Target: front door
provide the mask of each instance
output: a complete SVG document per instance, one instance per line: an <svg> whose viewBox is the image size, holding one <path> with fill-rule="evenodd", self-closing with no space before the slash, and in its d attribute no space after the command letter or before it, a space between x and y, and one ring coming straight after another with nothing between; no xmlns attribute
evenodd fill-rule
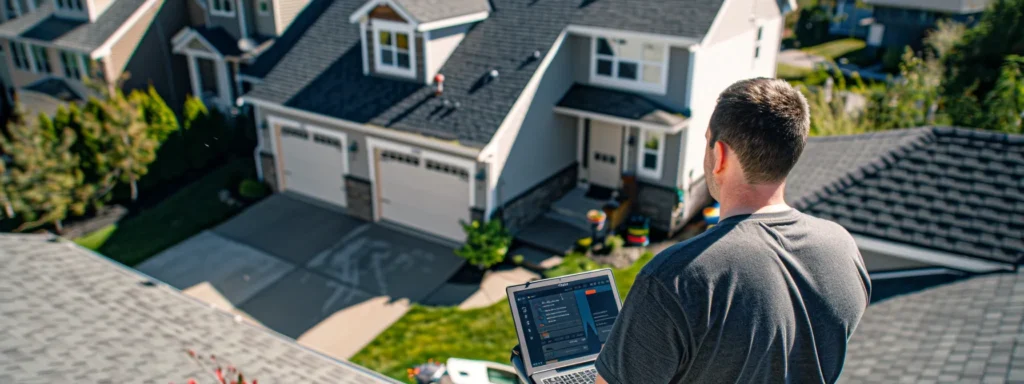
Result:
<svg viewBox="0 0 1024 384"><path fill-rule="evenodd" d="M615 189L619 188L621 180L621 159L623 128L624 127L595 120L590 120L588 157L589 169L589 183Z"/></svg>

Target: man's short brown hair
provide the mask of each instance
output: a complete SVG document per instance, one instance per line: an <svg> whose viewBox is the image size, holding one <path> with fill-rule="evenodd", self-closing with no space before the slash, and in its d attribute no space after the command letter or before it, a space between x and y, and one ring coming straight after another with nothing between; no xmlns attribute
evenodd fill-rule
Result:
<svg viewBox="0 0 1024 384"><path fill-rule="evenodd" d="M717 140L727 144L737 155L748 183L753 184L783 181L797 161L803 150L808 136L810 123L808 103L803 95L782 79L756 78L737 82L721 93L710 121L710 135L709 146L713 147Z"/></svg>

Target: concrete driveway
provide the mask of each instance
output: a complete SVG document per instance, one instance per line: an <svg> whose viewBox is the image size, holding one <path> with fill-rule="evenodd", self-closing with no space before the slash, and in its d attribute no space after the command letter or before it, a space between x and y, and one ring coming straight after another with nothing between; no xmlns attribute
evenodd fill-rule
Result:
<svg viewBox="0 0 1024 384"><path fill-rule="evenodd" d="M139 270L210 303L235 312L336 358L348 359L404 314L412 302L422 301L444 284L462 265L464 261L452 253L453 245L412 234L380 224L363 222L338 211L285 194L277 194L268 198L214 229L206 231L167 250L140 265Z"/></svg>

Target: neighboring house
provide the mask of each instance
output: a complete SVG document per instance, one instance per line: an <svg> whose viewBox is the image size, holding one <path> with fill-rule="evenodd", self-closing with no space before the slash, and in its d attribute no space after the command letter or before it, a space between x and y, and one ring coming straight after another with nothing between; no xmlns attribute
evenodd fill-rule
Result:
<svg viewBox="0 0 1024 384"><path fill-rule="evenodd" d="M279 190L299 193L345 209L349 214L371 221L384 220L457 242L465 239L459 221L500 217L513 233L546 212L555 201L578 187L595 196L632 189L634 211L651 216L653 229L671 233L682 227L686 205L700 204L678 196L703 176L704 133L719 92L737 80L774 74L785 14L796 6L793 2L770 0L603 0L599 1L423 0L334 0L274 69L241 100L255 107L259 144L256 155L261 177Z"/></svg>
<svg viewBox="0 0 1024 384"><path fill-rule="evenodd" d="M191 23L177 32L170 41L174 52L186 58L191 94L200 96L205 102L226 109L234 106L236 98L261 81L266 74L288 51L302 33L323 11L331 0L182 0L187 6Z"/></svg>
<svg viewBox="0 0 1024 384"><path fill-rule="evenodd" d="M44 382L49 383L184 383L191 378L205 382L214 376L208 356L213 355L223 364L236 366L249 380L256 379L262 383L398 383L393 380L345 361L339 361L310 350L279 334L183 294L176 289L56 236L44 235L0 234L0 347L4 357L0 359L0 383ZM207 368L202 368L186 354L189 349L201 354Z"/></svg>
<svg viewBox="0 0 1024 384"><path fill-rule="evenodd" d="M790 204L806 213L838 222L854 236L869 271L873 277L946 269L974 273L1016 269L1024 259L1024 136L957 128L932 128L928 127L846 136L811 138L800 160L787 180L786 198Z"/></svg>
<svg viewBox="0 0 1024 384"><path fill-rule="evenodd" d="M1024 348L1020 345L1024 337L1024 272L1015 271L974 277L876 303L868 307L850 340L840 383L1024 383ZM923 277L903 278L901 284L915 285Z"/></svg>
<svg viewBox="0 0 1024 384"><path fill-rule="evenodd" d="M832 21L829 28L829 33L833 35L863 38L867 36L870 25L873 21L873 9L869 6L857 6L857 0L836 0L832 10Z"/></svg>
<svg viewBox="0 0 1024 384"><path fill-rule="evenodd" d="M3 0L6 20L0 26L0 69L5 86L17 93L22 104L29 112L51 112L66 102L85 100L92 92L85 81L114 85L127 73L129 77L122 85L123 90L142 88L151 84L170 106L177 109L182 105L187 83L179 80L185 69L183 60L175 59L166 43L171 35L185 24L186 16L185 9L168 0Z"/></svg>
<svg viewBox="0 0 1024 384"><path fill-rule="evenodd" d="M928 31L936 26L938 20L953 20L970 26L976 22L991 0L863 0L874 8L874 21L869 30L866 44L870 47L879 47L901 49L906 46L910 46L915 49L921 48Z"/></svg>

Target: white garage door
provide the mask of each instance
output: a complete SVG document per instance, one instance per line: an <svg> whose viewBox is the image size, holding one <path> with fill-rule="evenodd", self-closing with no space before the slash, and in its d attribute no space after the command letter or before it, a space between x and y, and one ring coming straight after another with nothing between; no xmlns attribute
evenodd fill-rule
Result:
<svg viewBox="0 0 1024 384"><path fill-rule="evenodd" d="M378 170L381 218L452 240L461 242L466 239L459 220L468 221L470 201L469 186L470 169L426 155L381 149Z"/></svg>
<svg viewBox="0 0 1024 384"><path fill-rule="evenodd" d="M344 175L346 169L345 144L344 135L317 130L289 127L281 127L282 158L284 173L285 189L340 206L346 206Z"/></svg>

